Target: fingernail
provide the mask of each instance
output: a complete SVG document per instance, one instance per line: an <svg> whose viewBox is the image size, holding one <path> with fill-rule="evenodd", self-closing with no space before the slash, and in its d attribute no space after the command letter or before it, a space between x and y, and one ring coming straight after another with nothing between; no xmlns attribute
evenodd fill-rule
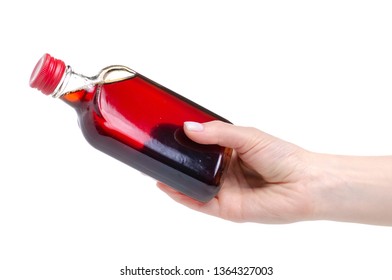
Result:
<svg viewBox="0 0 392 280"><path fill-rule="evenodd" d="M184 122L185 128L190 131L203 131L204 127L203 124L197 122L187 121L188 122Z"/></svg>

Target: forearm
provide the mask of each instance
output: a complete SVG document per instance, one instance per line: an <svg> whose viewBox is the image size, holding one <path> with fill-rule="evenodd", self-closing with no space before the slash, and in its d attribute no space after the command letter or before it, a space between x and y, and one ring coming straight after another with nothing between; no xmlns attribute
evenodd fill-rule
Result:
<svg viewBox="0 0 392 280"><path fill-rule="evenodd" d="M314 188L315 190L315 206L317 218L331 220L363 223L385 225L392 225L392 157L369 157L337 156L316 154L313 158L313 174L317 174L319 180L313 180L314 184L320 184Z"/></svg>

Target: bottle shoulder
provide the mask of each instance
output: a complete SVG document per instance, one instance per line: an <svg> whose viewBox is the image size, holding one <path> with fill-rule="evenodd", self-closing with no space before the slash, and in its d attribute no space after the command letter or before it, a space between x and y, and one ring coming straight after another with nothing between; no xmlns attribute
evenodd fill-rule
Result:
<svg viewBox="0 0 392 280"><path fill-rule="evenodd" d="M95 80L101 83L110 83L119 81L127 79L134 77L137 73L129 67L121 65L112 65L102 69L99 74L95 77L94 76Z"/></svg>

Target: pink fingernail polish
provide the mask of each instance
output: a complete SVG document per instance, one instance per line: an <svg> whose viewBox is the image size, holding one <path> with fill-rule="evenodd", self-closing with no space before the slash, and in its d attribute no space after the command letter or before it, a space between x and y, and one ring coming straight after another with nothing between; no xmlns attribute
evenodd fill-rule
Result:
<svg viewBox="0 0 392 280"><path fill-rule="evenodd" d="M203 124L197 122L187 121L188 122L184 122L184 124L187 130L192 131L203 131L204 127Z"/></svg>

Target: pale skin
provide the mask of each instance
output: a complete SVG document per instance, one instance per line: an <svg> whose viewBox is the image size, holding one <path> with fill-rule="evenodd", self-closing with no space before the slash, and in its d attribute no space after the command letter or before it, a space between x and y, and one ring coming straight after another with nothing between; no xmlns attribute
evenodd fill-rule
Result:
<svg viewBox="0 0 392 280"><path fill-rule="evenodd" d="M216 197L206 203L196 201L161 183L157 185L172 198L176 201L192 209L235 222L284 223L312 220L328 220L392 226L392 156L368 157L332 155L311 152L254 128L237 126L217 121L202 124L193 122L185 122L184 127L185 132L190 139L201 144L217 144L221 146L233 148L233 156L222 188Z"/></svg>

